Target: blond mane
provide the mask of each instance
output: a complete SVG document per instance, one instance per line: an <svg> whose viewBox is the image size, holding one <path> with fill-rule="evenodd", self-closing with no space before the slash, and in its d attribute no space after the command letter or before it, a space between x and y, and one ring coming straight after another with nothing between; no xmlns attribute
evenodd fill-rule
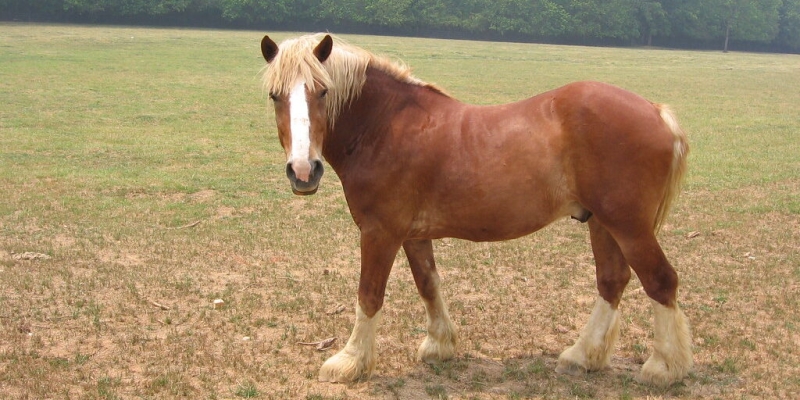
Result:
<svg viewBox="0 0 800 400"><path fill-rule="evenodd" d="M405 65L371 53L363 49L350 45L341 39L335 37L332 53L324 63L320 63L312 52L319 43L325 35L320 33L286 40L279 45L279 50L274 60L265 67L262 78L264 89L275 95L287 95L300 78L306 82L314 82L327 88L328 94L326 104L331 125L343 108L359 96L366 79L366 71L368 66L382 70L399 81L421 86L429 87L441 93L441 90L414 77L411 73L411 69Z"/></svg>

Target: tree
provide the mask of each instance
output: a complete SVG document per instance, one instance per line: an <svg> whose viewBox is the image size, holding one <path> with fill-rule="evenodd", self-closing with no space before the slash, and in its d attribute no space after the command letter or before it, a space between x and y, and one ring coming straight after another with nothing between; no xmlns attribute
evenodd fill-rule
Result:
<svg viewBox="0 0 800 400"><path fill-rule="evenodd" d="M508 33L520 33L530 29L531 21L533 18L533 1L523 0L497 0L489 3L485 15L486 18L489 23L489 29L504 35Z"/></svg>
<svg viewBox="0 0 800 400"><path fill-rule="evenodd" d="M779 11L783 0L707 0L701 1L683 0L682 8L683 16L687 17L690 35L700 39L709 40L724 40L723 51L727 52L730 40L737 40L751 42L769 43L778 35Z"/></svg>
<svg viewBox="0 0 800 400"><path fill-rule="evenodd" d="M414 0L367 0L364 10L365 14L370 16L370 23L381 26L399 27L411 23L410 9L414 7Z"/></svg>
<svg viewBox="0 0 800 400"><path fill-rule="evenodd" d="M358 23L363 24L367 22L363 11L366 6L365 0L322 0L319 7L318 18L323 20L327 20L337 24L341 24Z"/></svg>
<svg viewBox="0 0 800 400"><path fill-rule="evenodd" d="M780 14L779 31L777 40L779 45L795 51L800 50L800 0L784 0Z"/></svg>
<svg viewBox="0 0 800 400"><path fill-rule="evenodd" d="M174 23L199 25L262 26L269 24L272 28L374 32L386 32L385 28L406 34L443 33L482 38L501 36L533 40L554 40L573 43L644 43L651 45L655 37L660 37L662 43L682 46L705 47L718 42L725 52L734 43L745 43L749 46L796 51L800 50L800 0L35 0L0 0L0 19L78 22Z"/></svg>
<svg viewBox="0 0 800 400"><path fill-rule="evenodd" d="M661 1L657 1L641 0L638 5L638 19L643 40L648 46L652 46L652 38L656 35L669 35L671 30L669 17Z"/></svg>
<svg viewBox="0 0 800 400"><path fill-rule="evenodd" d="M567 31L567 36L585 39L616 39L622 41L631 41L640 37L639 28L636 17L638 0L610 0L606 1L592 0L553 0L558 4L571 16Z"/></svg>
<svg viewBox="0 0 800 400"><path fill-rule="evenodd" d="M221 0L220 5L222 17L230 21L238 21L247 23L262 22L281 22L290 17L290 6L291 0Z"/></svg>
<svg viewBox="0 0 800 400"><path fill-rule="evenodd" d="M77 14L94 14L99 13L105 11L106 7L106 2L102 0L99 1L95 0L63 0L63 6L64 10L69 11L75 12Z"/></svg>
<svg viewBox="0 0 800 400"><path fill-rule="evenodd" d="M745 0L724 0L723 4L725 15L725 40L724 51L728 51L728 41L731 36L737 39L754 42L770 43L777 36L779 27L779 11L782 4L782 0L761 0L757 1Z"/></svg>

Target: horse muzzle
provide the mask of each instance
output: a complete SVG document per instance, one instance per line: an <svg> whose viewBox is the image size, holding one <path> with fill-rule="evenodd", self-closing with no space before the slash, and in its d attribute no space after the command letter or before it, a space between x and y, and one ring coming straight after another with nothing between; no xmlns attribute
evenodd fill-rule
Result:
<svg viewBox="0 0 800 400"><path fill-rule="evenodd" d="M324 168L322 162L319 160L314 160L310 162L310 170L307 165L305 170L300 173L307 180L304 180L298 177L298 172L292 162L286 164L286 173L291 185L293 193L297 195L311 195L316 193L321 178L324 172Z"/></svg>

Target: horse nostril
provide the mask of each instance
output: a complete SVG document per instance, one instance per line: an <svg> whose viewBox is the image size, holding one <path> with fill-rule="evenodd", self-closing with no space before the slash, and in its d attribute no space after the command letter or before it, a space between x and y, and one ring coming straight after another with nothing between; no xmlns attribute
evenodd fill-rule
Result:
<svg viewBox="0 0 800 400"><path fill-rule="evenodd" d="M286 166L286 173L287 177L291 180L295 180L296 178L294 170L291 163L287 163Z"/></svg>
<svg viewBox="0 0 800 400"><path fill-rule="evenodd" d="M324 168L321 160L313 160L311 163L311 170L310 174L312 177L315 176L320 176L324 173Z"/></svg>
<svg viewBox="0 0 800 400"><path fill-rule="evenodd" d="M318 180L324 172L323 164L321 160L314 160L310 162L309 181ZM297 174L291 161L286 164L286 174L289 179L294 181L298 179Z"/></svg>

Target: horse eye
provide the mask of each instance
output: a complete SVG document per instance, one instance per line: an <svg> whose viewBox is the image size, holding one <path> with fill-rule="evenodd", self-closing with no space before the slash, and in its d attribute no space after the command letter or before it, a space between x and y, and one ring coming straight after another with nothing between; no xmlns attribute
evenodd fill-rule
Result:
<svg viewBox="0 0 800 400"><path fill-rule="evenodd" d="M279 99L277 95L273 93L270 93L269 96L270 99L275 102L279 101Z"/></svg>
<svg viewBox="0 0 800 400"><path fill-rule="evenodd" d="M322 89L319 96L321 98L325 98L328 93L328 89L326 88L324 89Z"/></svg>

